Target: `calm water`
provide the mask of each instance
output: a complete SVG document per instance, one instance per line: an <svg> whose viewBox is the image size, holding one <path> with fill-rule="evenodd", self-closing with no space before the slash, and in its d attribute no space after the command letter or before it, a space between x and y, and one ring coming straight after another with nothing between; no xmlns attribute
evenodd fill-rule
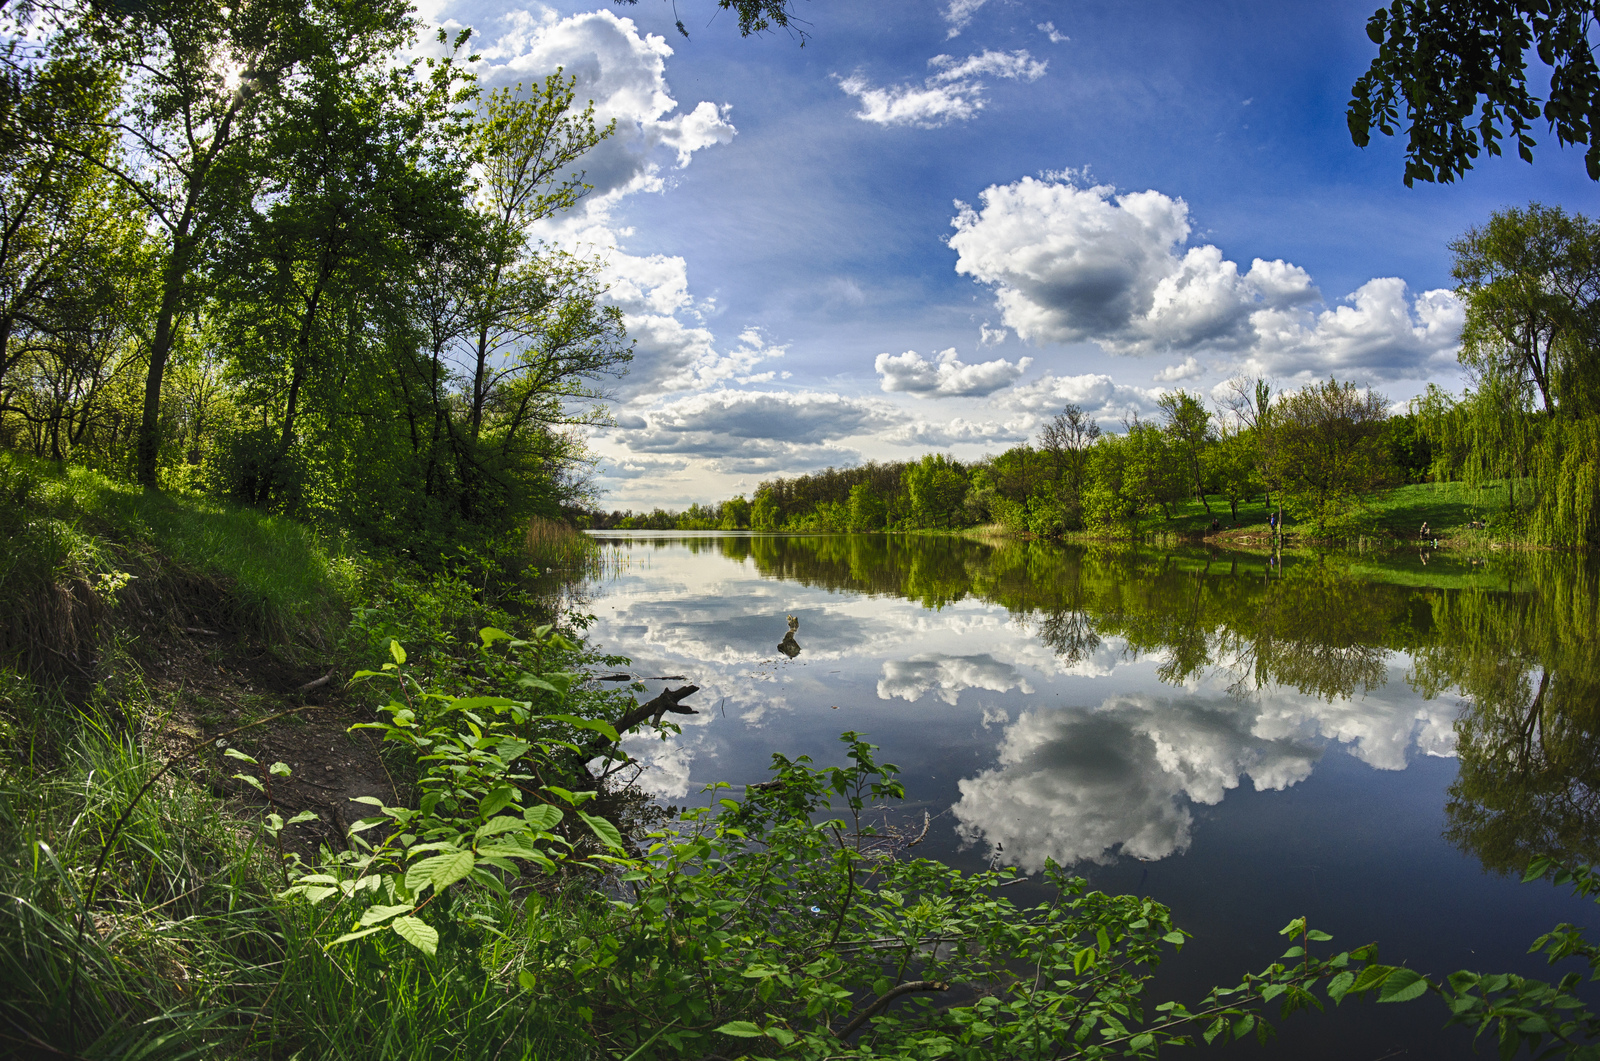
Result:
<svg viewBox="0 0 1600 1061"><path fill-rule="evenodd" d="M1100 889L1146 893L1167 904L1196 939L1163 969L1155 994L1194 1001L1204 988L1270 962L1284 947L1275 930L1302 913L1346 946L1377 939L1384 959L1440 975L1464 966L1552 977L1526 946L1558 921L1595 924L1600 908L1517 878L1532 850L1600 861L1591 785L1600 792L1600 697L1594 571L1568 558L1521 554L1478 564L1439 557L1284 559L1207 552L1127 552L930 538L597 534L620 561L588 589L597 643L633 658L637 675L682 675L701 687L679 737L629 745L649 767L642 781L668 802L691 803L708 781L761 781L772 751L832 762L841 730L863 730L904 773L907 818L933 817L926 853L971 868L996 860L1034 872L1049 858L1074 865ZM1298 1015L1282 1024L1276 1056L1356 1058L1472 1056L1465 1033L1442 1034L1443 1006L1425 1001L1402 1006L1353 1003L1328 1016ZM788 652L779 652L791 615L800 621Z"/></svg>

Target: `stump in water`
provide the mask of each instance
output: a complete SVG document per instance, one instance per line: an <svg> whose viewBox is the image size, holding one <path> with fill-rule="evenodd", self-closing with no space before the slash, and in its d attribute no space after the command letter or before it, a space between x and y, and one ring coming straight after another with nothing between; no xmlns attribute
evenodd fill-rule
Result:
<svg viewBox="0 0 1600 1061"><path fill-rule="evenodd" d="M797 617L791 615L787 616L788 630L783 639L777 647L779 652L792 659L800 653L801 649L794 636L797 629L799 621Z"/></svg>

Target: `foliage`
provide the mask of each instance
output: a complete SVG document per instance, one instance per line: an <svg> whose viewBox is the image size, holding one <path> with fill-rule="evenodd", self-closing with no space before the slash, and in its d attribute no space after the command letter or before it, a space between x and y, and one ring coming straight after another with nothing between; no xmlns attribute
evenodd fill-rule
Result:
<svg viewBox="0 0 1600 1061"><path fill-rule="evenodd" d="M1366 495L1392 482L1393 473L1381 434L1386 416L1384 399L1376 393L1330 379L1287 396L1276 411L1289 508L1301 519L1315 521L1319 531L1336 524Z"/></svg>
<svg viewBox="0 0 1600 1061"><path fill-rule="evenodd" d="M1600 100L1600 76L1590 44L1595 15L1592 4L1570 0L1397 0L1370 16L1366 32L1380 52L1353 87L1346 120L1355 145L1367 146L1373 129L1392 137L1402 126L1407 137L1406 186L1415 180L1451 182L1471 168L1480 153L1499 156L1508 132L1521 159L1532 162L1532 123L1542 115L1560 144L1586 145L1585 162L1590 179L1600 179L1600 142L1596 141L1595 116ZM1528 90L1527 69L1530 48L1550 71L1549 94L1543 101Z"/></svg>

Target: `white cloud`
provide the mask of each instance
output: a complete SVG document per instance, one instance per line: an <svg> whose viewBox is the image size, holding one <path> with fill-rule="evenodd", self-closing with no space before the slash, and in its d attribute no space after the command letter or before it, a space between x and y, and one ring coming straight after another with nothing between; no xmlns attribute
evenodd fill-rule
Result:
<svg viewBox="0 0 1600 1061"><path fill-rule="evenodd" d="M615 134L586 154L581 162L586 182L594 186L588 213L605 212L617 196L662 188L657 148L674 151L678 168L688 164L694 152L715 144L730 142L736 134L725 107L703 100L687 111L680 111L665 78L665 64L674 51L660 35L641 34L633 21L603 10L561 18L546 8L539 14L520 9L503 16L501 35L479 52L484 57L479 80L488 88L531 82L562 69L565 75L576 78L577 100L593 100L596 120L602 125L614 119L618 123Z"/></svg>
<svg viewBox="0 0 1600 1061"><path fill-rule="evenodd" d="M886 700L898 697L913 703L937 687L939 699L952 706L957 704L961 691L972 688L1001 693L1017 688L1026 695L1033 692L1031 685L1017 674L1016 668L987 654L964 656L929 653L915 656L908 660L885 660L882 665L882 676L877 685L877 697Z"/></svg>
<svg viewBox="0 0 1600 1061"><path fill-rule="evenodd" d="M987 346L1001 345L1009 336L1009 329L1003 327L994 329L986 320L980 327L980 346Z"/></svg>
<svg viewBox="0 0 1600 1061"><path fill-rule="evenodd" d="M1017 419L1003 423L992 421L972 421L957 417L950 421L934 422L918 420L887 433L886 440L907 445L942 448L965 443L985 444L1014 443L1026 440L1035 421L1033 417L1025 415Z"/></svg>
<svg viewBox="0 0 1600 1061"><path fill-rule="evenodd" d="M1167 366L1159 371L1152 377L1153 381L1162 383L1177 382L1198 377L1203 374L1204 370L1195 357L1189 356L1182 362Z"/></svg>
<svg viewBox="0 0 1600 1061"><path fill-rule="evenodd" d="M1098 421L1114 420L1153 410L1160 395L1164 392L1162 388L1147 389L1118 384L1108 375L1094 374L1060 377L1048 373L1038 380L1016 387L996 400L1007 407L1037 412L1055 411L1067 404L1076 404Z"/></svg>
<svg viewBox="0 0 1600 1061"><path fill-rule="evenodd" d="M950 0L943 16L950 27L947 34L947 39L954 39L969 25L976 12L984 6L987 0Z"/></svg>
<svg viewBox="0 0 1600 1061"><path fill-rule="evenodd" d="M1371 280L1340 305L1317 314L1311 308L1323 298L1303 268L1284 261L1257 259L1244 271L1212 244L1188 245L1192 227L1187 203L1154 190L1124 194L1065 172L985 188L978 210L959 201L949 245L958 252L957 271L992 287L1004 322L1023 339L1041 344L1093 341L1111 354L1146 355L1211 351L1231 355L1253 370L1284 375L1337 373L1371 381L1423 377L1449 361L1460 333L1461 307L1448 291L1428 291L1408 303L1401 280ZM1165 383L1199 375L1198 363L1190 356L1154 378Z"/></svg>
<svg viewBox="0 0 1600 1061"><path fill-rule="evenodd" d="M1251 316L1257 340L1242 363L1253 374L1302 379L1330 375L1374 381L1421 378L1434 370L1447 370L1454 364L1465 308L1451 291L1439 289L1426 291L1408 303L1405 282L1397 278L1377 278L1369 281L1335 307L1316 314L1304 309L1292 308L1259 311Z"/></svg>
<svg viewBox="0 0 1600 1061"><path fill-rule="evenodd" d="M1068 42L1072 39L1064 34L1059 32L1052 21L1047 21L1042 23L1037 24L1036 28L1041 32L1046 33L1048 38L1051 43L1059 43Z"/></svg>
<svg viewBox="0 0 1600 1061"><path fill-rule="evenodd" d="M838 79L840 88L860 101L862 108L856 115L859 119L882 125L912 125L924 128L935 128L956 120L967 121L986 105L984 74L1015 80L1035 81L1045 73L1048 61L1034 60L1027 51L1003 52L986 50L980 54L958 60L948 55L934 56L928 63L935 70L920 86L909 84L875 87L860 73Z"/></svg>
<svg viewBox="0 0 1600 1061"><path fill-rule="evenodd" d="M884 392L905 392L921 397L985 396L1010 384L1023 375L1033 360L1025 356L1015 363L1002 359L969 365L959 361L954 347L939 353L931 363L913 350L898 355L878 354L874 364Z"/></svg>
<svg viewBox="0 0 1600 1061"><path fill-rule="evenodd" d="M813 391L793 392L718 390L683 398L659 407L648 416L654 430L668 435L719 434L741 439L765 439L806 444L820 443L893 425L899 416L881 403L849 398L833 393Z"/></svg>

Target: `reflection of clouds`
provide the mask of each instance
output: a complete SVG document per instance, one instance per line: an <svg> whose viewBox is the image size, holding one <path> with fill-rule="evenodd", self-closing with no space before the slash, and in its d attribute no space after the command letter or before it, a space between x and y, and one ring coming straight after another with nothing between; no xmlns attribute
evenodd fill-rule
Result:
<svg viewBox="0 0 1600 1061"><path fill-rule="evenodd" d="M1337 699L1331 702L1280 688L1259 693L1259 713L1252 732L1269 739L1294 734L1314 734L1350 745L1350 754L1377 770L1404 770L1411 748L1431 756L1453 756L1455 752L1454 720L1458 711L1456 704L1407 698L1398 702L1387 699L1389 689L1403 695L1403 683L1391 683L1375 694L1358 699Z"/></svg>
<svg viewBox="0 0 1600 1061"><path fill-rule="evenodd" d="M965 656L925 653L906 660L885 660L882 665L882 677L877 686L877 697L887 700L899 697L913 703L937 685L942 701L953 706L957 703L962 689L975 688L1000 693L1016 688L1031 695L1033 689L1010 664L998 661L988 654Z"/></svg>
<svg viewBox="0 0 1600 1061"><path fill-rule="evenodd" d="M641 735L625 739L624 747L644 768L636 783L644 791L661 798L683 798L689 793L691 766L698 750L695 745L683 740L663 742L658 737Z"/></svg>
<svg viewBox="0 0 1600 1061"><path fill-rule="evenodd" d="M1190 802L1215 804L1248 773L1257 790L1284 788L1308 777L1319 751L1289 738L1265 739L1251 733L1254 710L1238 701L1177 701L1125 695L1105 701L1098 709L1027 710L1007 730L1000 749L1000 766L959 783L961 798L954 807L963 839L1004 845L1006 859L1033 873L1049 858L1067 864L1079 861L1108 862L1111 850L1152 860L1186 850L1190 841Z"/></svg>

